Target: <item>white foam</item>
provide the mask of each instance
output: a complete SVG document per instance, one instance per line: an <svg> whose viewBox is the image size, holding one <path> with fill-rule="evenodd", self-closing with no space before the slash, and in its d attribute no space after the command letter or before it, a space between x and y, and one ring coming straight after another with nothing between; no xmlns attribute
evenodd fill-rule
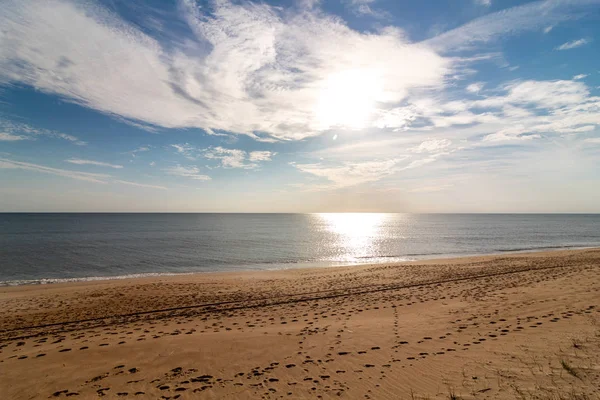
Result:
<svg viewBox="0 0 600 400"><path fill-rule="evenodd" d="M0 281L0 286L38 285L75 282L99 281L108 280L117 280L137 278L154 277L168 276L189 275L196 274L193 272L189 272L187 273L143 273L113 276L100 276L76 278L47 278L28 280L20 280Z"/></svg>

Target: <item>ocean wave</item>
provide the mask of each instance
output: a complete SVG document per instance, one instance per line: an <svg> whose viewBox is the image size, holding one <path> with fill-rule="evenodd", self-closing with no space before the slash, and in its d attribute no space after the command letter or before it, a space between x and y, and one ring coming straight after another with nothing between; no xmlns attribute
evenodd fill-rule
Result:
<svg viewBox="0 0 600 400"><path fill-rule="evenodd" d="M119 280L136 278L155 277L168 276L191 275L195 272L185 272L183 273L141 273L113 276L98 276L88 277L66 278L50 278L30 279L16 280L0 281L0 287L27 285L41 285L62 283L95 281L114 280Z"/></svg>
<svg viewBox="0 0 600 400"><path fill-rule="evenodd" d="M569 245L553 245L551 246L538 246L520 247L516 248L500 249L496 250L498 252L521 252L526 251L547 250L574 249L578 249L593 248L593 246Z"/></svg>

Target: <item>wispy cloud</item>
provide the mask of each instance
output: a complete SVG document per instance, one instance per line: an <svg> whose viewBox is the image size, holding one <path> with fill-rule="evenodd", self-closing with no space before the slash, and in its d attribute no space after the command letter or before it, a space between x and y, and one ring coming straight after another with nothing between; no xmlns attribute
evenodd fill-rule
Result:
<svg viewBox="0 0 600 400"><path fill-rule="evenodd" d="M189 144L187 143L183 143L185 144L175 144L169 145L176 150L176 152L182 155L191 160L195 160L197 157L198 150L196 147Z"/></svg>
<svg viewBox="0 0 600 400"><path fill-rule="evenodd" d="M21 135L15 135L10 133L0 132L0 141L18 141L31 139L29 137Z"/></svg>
<svg viewBox="0 0 600 400"><path fill-rule="evenodd" d="M331 183L331 186L326 186L323 188L340 188L358 185L364 183L377 181L394 173L399 161L398 159L390 159L386 160L381 160L362 162L347 162L340 165L328 165L323 163L305 164L292 164L300 171L325 179Z"/></svg>
<svg viewBox="0 0 600 400"><path fill-rule="evenodd" d="M103 184L110 183L110 182L148 188L161 189L167 189L167 187L149 184L140 183L117 179L112 179L111 175L107 174L92 173L54 168L32 163L23 162L0 158L0 169L18 169L54 175L77 180Z"/></svg>
<svg viewBox="0 0 600 400"><path fill-rule="evenodd" d="M428 140L423 142L419 145L411 149L410 150L416 153L430 152L434 152L442 150L448 147L452 144L451 140L447 139L434 139Z"/></svg>
<svg viewBox="0 0 600 400"><path fill-rule="evenodd" d="M120 118L166 128L198 127L210 132L230 132L248 135L258 140L294 140L317 135L328 129L345 126L345 119L323 117L332 113L319 109L319 101L325 97L363 100L379 107L389 107L405 98L411 88L442 87L454 61L440 56L426 46L410 43L402 32L394 28L385 28L377 32L361 33L348 27L339 19L317 9L283 12L266 4L218 2L207 8L199 8L193 0L182 0L180 17L194 35L180 37L168 50L157 40L92 2L8 0L0 10L0 22L4 33L0 39L0 84L23 84ZM358 82L352 78L357 72L365 78Z"/></svg>
<svg viewBox="0 0 600 400"><path fill-rule="evenodd" d="M492 13L476 19L462 26L439 35L424 43L439 51L447 52L472 49L475 44L487 42L510 35L514 35L526 31L533 31L568 20L576 18L582 15L581 11L600 5L600 0L543 0L533 2Z"/></svg>
<svg viewBox="0 0 600 400"><path fill-rule="evenodd" d="M121 184L129 185L137 187L149 188L156 189L164 190L168 190L168 188L163 186L148 184L146 184L134 182L122 180L114 180L113 182Z"/></svg>
<svg viewBox="0 0 600 400"><path fill-rule="evenodd" d="M591 42L587 39L583 38L580 39L568 42L565 43L557 47L556 46L556 50L567 50L577 48L585 45Z"/></svg>
<svg viewBox="0 0 600 400"><path fill-rule="evenodd" d="M189 166L187 167L179 165L178 165L164 169L165 172L170 175L175 176L193 179L193 180L206 181L211 180L211 177L207 175L201 174L199 168L195 166Z"/></svg>
<svg viewBox="0 0 600 400"><path fill-rule="evenodd" d="M57 131L34 127L28 124L16 122L4 119L0 119L0 140L8 141L25 140L36 140L37 137L44 136L50 138L65 140L76 145L86 145L87 143L74 136ZM0 49L0 58L2 53ZM2 83L0 79L0 84Z"/></svg>
<svg viewBox="0 0 600 400"><path fill-rule="evenodd" d="M491 6L492 2L491 0L474 0L475 4L488 7Z"/></svg>
<svg viewBox="0 0 600 400"><path fill-rule="evenodd" d="M120 169L124 167L122 165L118 165L102 162L91 160L81 159L75 158L71 158L71 159L64 160L69 163L80 165L93 165L97 166L108 167L116 169Z"/></svg>
<svg viewBox="0 0 600 400"><path fill-rule="evenodd" d="M110 178L110 175L75 171L53 168L31 163L15 161L7 159L0 158L0 169L18 169L27 170L60 176L78 180L100 183L106 183L107 179Z"/></svg>
<svg viewBox="0 0 600 400"><path fill-rule="evenodd" d="M276 153L269 151L255 151L248 153L245 151L237 149L229 149L218 146L204 150L204 157L208 159L218 160L223 168L232 168L253 169L259 166L258 162L270 161Z"/></svg>
<svg viewBox="0 0 600 400"><path fill-rule="evenodd" d="M362 16L369 16L379 18L384 18L389 16L389 14L383 11L381 11L372 7L376 0L345 0L346 4L351 11L357 15Z"/></svg>
<svg viewBox="0 0 600 400"><path fill-rule="evenodd" d="M133 158L137 157L138 152L139 153L142 153L150 151L150 147L148 146L141 146L137 148L130 151L125 152L124 154L130 154Z"/></svg>
<svg viewBox="0 0 600 400"><path fill-rule="evenodd" d="M467 91L471 93L476 93L480 92L483 88L484 87L484 83L482 82L474 82L476 83L469 84L466 88Z"/></svg>
<svg viewBox="0 0 600 400"><path fill-rule="evenodd" d="M248 159L253 162L268 161L270 161L274 155L278 154L270 151L253 151L249 153Z"/></svg>

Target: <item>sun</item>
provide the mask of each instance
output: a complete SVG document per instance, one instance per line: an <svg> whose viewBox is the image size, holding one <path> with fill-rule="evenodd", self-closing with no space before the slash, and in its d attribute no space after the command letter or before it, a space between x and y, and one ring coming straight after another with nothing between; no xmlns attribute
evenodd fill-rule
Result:
<svg viewBox="0 0 600 400"><path fill-rule="evenodd" d="M381 91L381 84L376 71L365 69L351 69L332 74L323 81L316 105L315 116L320 129L328 129L336 127L341 127L358 130L366 126L375 109L377 99Z"/></svg>

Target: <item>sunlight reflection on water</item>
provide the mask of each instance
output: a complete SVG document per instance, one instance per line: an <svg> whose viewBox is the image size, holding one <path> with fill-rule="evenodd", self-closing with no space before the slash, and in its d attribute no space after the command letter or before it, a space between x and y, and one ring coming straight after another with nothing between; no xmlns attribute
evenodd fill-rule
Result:
<svg viewBox="0 0 600 400"><path fill-rule="evenodd" d="M336 240L332 245L336 247L337 253L332 261L347 262L364 262L364 258L370 258L379 253L379 243L388 236L388 228L386 224L391 217L390 214L378 213L322 213L313 215L320 220L320 227Z"/></svg>

